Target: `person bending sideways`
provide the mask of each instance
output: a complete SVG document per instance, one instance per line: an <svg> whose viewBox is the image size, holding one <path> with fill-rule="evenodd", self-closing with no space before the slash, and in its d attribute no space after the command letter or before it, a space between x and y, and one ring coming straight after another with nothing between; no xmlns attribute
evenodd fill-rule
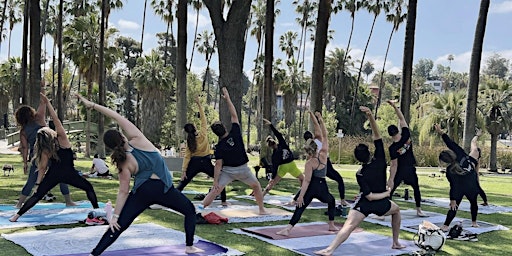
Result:
<svg viewBox="0 0 512 256"><path fill-rule="evenodd" d="M240 126L235 108L231 100L227 90L224 86L222 97L226 102L230 113L232 126L228 133L225 126L220 122L216 122L211 125L213 132L219 137L219 141L215 148L215 162L213 187L203 201L203 207L208 207L219 193L229 184L234 180L238 180L250 186L254 192L254 195L259 208L259 215L267 215L268 213L264 207L262 191L260 183L254 174L247 165L248 159L242 137Z"/></svg>
<svg viewBox="0 0 512 256"><path fill-rule="evenodd" d="M96 195L92 185L75 170L74 163L73 152L71 148L71 144L67 136L64 128L56 113L48 99L43 93L40 93L42 102L46 105L55 124L56 132L48 127L42 127L37 131L36 140L34 146L34 162L37 163L38 172L34 188L35 192L20 209L15 215L10 218L10 222L15 222L21 216L34 206L45 196L47 192L60 183L65 183L81 189L85 191L88 198L95 209L99 207Z"/></svg>
<svg viewBox="0 0 512 256"><path fill-rule="evenodd" d="M355 157L362 165L356 174L356 178L360 189L360 195L351 211L350 210L347 219L335 238L327 248L313 252L318 255L331 255L343 242L347 240L353 230L370 214L375 214L379 216L384 216L391 215L392 219L392 227L393 241L391 247L394 249L406 248L399 241L399 235L401 220L400 210L398 205L389 199L390 193L390 189L386 183L386 173L387 167L383 142L374 118L369 108L362 106L359 109L364 112L369 120L373 135L375 150L373 158L371 156L368 145L364 144L358 144L354 150Z"/></svg>
<svg viewBox="0 0 512 256"><path fill-rule="evenodd" d="M472 224L473 227L478 227L477 221L478 207L477 199L479 192L479 187L477 175L478 155L478 148L471 146L471 152L468 154L445 133L444 133L439 124L435 124L435 129L439 135L441 135L444 142L449 149L442 151L439 155L439 162L441 166L446 168L446 176L450 185L449 198L450 196L450 208L447 214L444 224L441 228L444 231L448 231L451 221L455 218L458 208L458 207L464 196L469 200Z"/></svg>
<svg viewBox="0 0 512 256"><path fill-rule="evenodd" d="M77 94L77 96L87 108L91 108L115 120L124 133L114 129L106 131L103 137L104 144L112 150L111 160L118 170L119 188L114 210L108 228L90 255L95 256L102 254L130 225L135 219L139 215L152 204L158 204L172 209L184 215L184 224L186 245L185 250L186 254L204 252L193 245L196 221L195 209L191 201L173 186L171 174L164 160L159 151L144 135L135 125L115 111L106 107L96 104ZM130 193L130 182L132 175L135 179L133 187Z"/></svg>
<svg viewBox="0 0 512 256"><path fill-rule="evenodd" d="M318 152L317 145L313 139L308 139L303 147L307 156L304 173L305 177L300 191L296 200L296 208L292 217L287 227L277 232L278 235L288 236L294 227L299 221L305 209L312 201L315 198L328 205L328 226L330 231L336 231L339 229L334 225L335 205L335 200L332 194L329 192L325 177L326 177L327 167L327 158L329 146L328 139L325 135L327 134L324 122L320 113L316 111L315 116L310 110L310 117L313 122L319 122L314 126L324 130L321 137L322 147Z"/></svg>
<svg viewBox="0 0 512 256"><path fill-rule="evenodd" d="M283 136L272 124L269 120L263 119L264 123L269 126L276 137L278 141L275 141L270 135L266 140L267 146L273 149L272 160L272 178L267 185L263 192L263 197L288 173L299 180L301 186L304 179L304 176L300 170L297 166L294 160L294 156Z"/></svg>

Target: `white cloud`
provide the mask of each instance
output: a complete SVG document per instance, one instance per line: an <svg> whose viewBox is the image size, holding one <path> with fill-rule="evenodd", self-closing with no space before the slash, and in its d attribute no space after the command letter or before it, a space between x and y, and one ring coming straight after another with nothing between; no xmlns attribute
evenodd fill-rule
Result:
<svg viewBox="0 0 512 256"><path fill-rule="evenodd" d="M459 54L454 54L454 59L451 64L451 69L456 72L464 72L469 73L469 68L471 60L471 51L469 51ZM512 59L512 48L507 50L497 51L486 51L482 53L481 69L485 69L486 61L487 59L494 54L498 54L502 57L508 59ZM445 66L450 66L448 59L448 54L439 57L434 61L434 65L441 64Z"/></svg>
<svg viewBox="0 0 512 256"><path fill-rule="evenodd" d="M200 12L197 24L198 24L198 33L201 32L199 29L209 26L212 27L210 26L211 22L211 21L209 17L207 17ZM196 12L188 12L187 17L189 26L192 26L194 29L196 25L197 14Z"/></svg>
<svg viewBox="0 0 512 256"><path fill-rule="evenodd" d="M512 1L506 1L499 3L494 4L491 0L490 10L488 11L491 13L512 13Z"/></svg>
<svg viewBox="0 0 512 256"><path fill-rule="evenodd" d="M123 29L130 30L136 30L140 28L140 26L139 24L135 22L122 19L120 19L117 23L120 31L121 30L125 30Z"/></svg>

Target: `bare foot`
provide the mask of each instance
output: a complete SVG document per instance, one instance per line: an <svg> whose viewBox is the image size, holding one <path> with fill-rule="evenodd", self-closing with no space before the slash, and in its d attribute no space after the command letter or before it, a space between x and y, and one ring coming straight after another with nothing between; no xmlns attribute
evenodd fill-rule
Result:
<svg viewBox="0 0 512 256"><path fill-rule="evenodd" d="M473 222L471 226L474 227L479 227L478 223L474 222Z"/></svg>
<svg viewBox="0 0 512 256"><path fill-rule="evenodd" d="M205 251L201 249L194 246L186 246L186 250L185 251L187 254L198 253L204 252Z"/></svg>
<svg viewBox="0 0 512 256"><path fill-rule="evenodd" d="M21 215L16 214L14 215L10 218L9 219L10 222L16 222L17 220L20 216Z"/></svg>
<svg viewBox="0 0 512 256"><path fill-rule="evenodd" d="M312 252L317 255L321 255L328 256L332 255L332 252L326 248L327 249L324 249L317 251Z"/></svg>
<svg viewBox="0 0 512 256"><path fill-rule="evenodd" d="M19 202L15 205L15 208L20 209L23 205L23 203Z"/></svg>
<svg viewBox="0 0 512 256"><path fill-rule="evenodd" d="M440 229L445 232L447 232L449 230L449 226L445 225L443 225Z"/></svg>
<svg viewBox="0 0 512 256"><path fill-rule="evenodd" d="M333 224L330 224L329 227L329 229L327 230L332 231L339 231L339 228Z"/></svg>
<svg viewBox="0 0 512 256"><path fill-rule="evenodd" d="M258 214L261 215L269 215L272 213L268 211L264 208L263 208L261 209L260 209Z"/></svg>
<svg viewBox="0 0 512 256"><path fill-rule="evenodd" d="M231 205L231 203L227 202L223 202L220 204L224 207L227 207Z"/></svg>
<svg viewBox="0 0 512 256"><path fill-rule="evenodd" d="M394 242L392 246L392 249L402 249L406 247L406 246L403 245L398 242Z"/></svg>
<svg viewBox="0 0 512 256"><path fill-rule="evenodd" d="M417 210L417 216L422 217L429 217L429 215L424 214L421 210Z"/></svg>
<svg viewBox="0 0 512 256"><path fill-rule="evenodd" d="M78 206L77 205L74 201L73 201L69 202L66 202L66 207Z"/></svg>
<svg viewBox="0 0 512 256"><path fill-rule="evenodd" d="M276 234L285 236L289 236L290 229L288 228L286 228L277 232L276 233Z"/></svg>

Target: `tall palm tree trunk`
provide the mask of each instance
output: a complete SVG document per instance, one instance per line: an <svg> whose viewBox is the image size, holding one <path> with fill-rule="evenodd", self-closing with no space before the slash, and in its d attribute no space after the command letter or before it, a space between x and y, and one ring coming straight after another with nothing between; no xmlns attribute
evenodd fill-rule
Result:
<svg viewBox="0 0 512 256"><path fill-rule="evenodd" d="M105 105L106 96L105 79L104 51L105 49L105 36L107 8L107 4L111 0L102 0L101 10L100 35L99 60L99 65L98 69L99 73L99 101L98 101L100 105ZM104 157L105 153L104 144L102 139L100 139L103 134L104 130L104 119L105 121L104 115L99 115L97 137L98 138L96 146L96 153L98 153L100 157Z"/></svg>
<svg viewBox="0 0 512 256"><path fill-rule="evenodd" d="M377 100L375 108L375 118L377 118L378 114L378 108L380 107L382 94L383 87L384 83L383 79L384 79L385 68L388 55L390 46L395 29L393 26L388 42L384 60L383 66L380 77L379 82L379 91Z"/></svg>
<svg viewBox="0 0 512 256"><path fill-rule="evenodd" d="M3 31L3 27L5 22L7 6L8 0L4 0L3 7L2 16L0 20L0 50L1 48L1 44L3 40L3 35L2 37ZM12 33L9 33L9 45L10 43L10 34Z"/></svg>
<svg viewBox="0 0 512 256"><path fill-rule="evenodd" d="M364 51L362 57L359 70L358 69L358 74L354 90L352 102L351 112L350 125L353 122L355 114L355 109L359 87L360 80L364 63L365 56L373 33L374 27L377 17L375 14L372 24L369 36L368 37Z"/></svg>
<svg viewBox="0 0 512 256"><path fill-rule="evenodd" d="M407 123L410 123L410 115L411 93L412 72L413 68L414 47L415 33L416 18L417 8L417 0L409 0L408 5L407 19L405 32L404 53L403 59L402 78L402 84L400 98L400 108L405 118Z"/></svg>
<svg viewBox="0 0 512 256"><path fill-rule="evenodd" d="M187 73L186 66L187 26L187 0L179 0L177 8L178 28L178 44L176 65L177 97L177 108L176 129L176 133L181 140L183 133L179 131L181 131L186 122L187 104Z"/></svg>
<svg viewBox="0 0 512 256"><path fill-rule="evenodd" d="M194 53L197 39L198 24L199 20L199 9L197 9L196 16L196 22L195 27L194 38L192 48L190 61L188 70L190 71L192 65Z"/></svg>
<svg viewBox="0 0 512 256"><path fill-rule="evenodd" d="M490 0L482 0L480 6L479 14L475 32L470 67L469 83L467 91L467 99L464 128L463 139L463 147L467 152L470 148L472 139L475 133L477 100L478 96L478 88L483 45L485 33L487 18L490 2Z"/></svg>
<svg viewBox="0 0 512 256"><path fill-rule="evenodd" d="M22 104L26 104L28 103L26 86L27 82L27 78L28 62L27 58L28 54L29 22L30 16L29 14L30 0L24 0L24 17L23 22L22 57L22 65L21 70L22 68L21 77L21 90L20 95Z"/></svg>
<svg viewBox="0 0 512 256"><path fill-rule="evenodd" d="M41 90L41 48L42 38L40 34L41 30L41 17L40 0L30 0L31 2L29 11L30 15L30 54L29 52L30 60L29 89L29 101L31 106L37 106L39 102L39 94Z"/></svg>

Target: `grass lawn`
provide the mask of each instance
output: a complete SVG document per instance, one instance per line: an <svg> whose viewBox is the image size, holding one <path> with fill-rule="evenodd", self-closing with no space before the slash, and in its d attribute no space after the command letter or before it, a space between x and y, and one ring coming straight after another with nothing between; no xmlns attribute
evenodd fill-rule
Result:
<svg viewBox="0 0 512 256"><path fill-rule="evenodd" d="M296 255L292 252L247 236L233 234L226 231L235 228L269 225L288 224L286 221L264 223L239 223L220 225L197 225L196 235L220 244L228 246L244 252L248 255L278 255L283 256ZM512 251L512 231L495 231L478 235L479 242L465 242L449 240L439 255L509 255ZM0 175L0 204L14 204L27 177L23 175L20 157L16 155L0 155L0 164L9 163L15 165L15 172L9 177ZM490 203L505 206L512 206L510 198L510 190L512 183L512 176L503 175L488 175L481 177L481 185L488 195ZM445 177L429 178L428 173L438 173L438 168L419 168L419 177L423 197L448 197L449 186ZM170 228L183 231L183 217L167 211L157 210L146 210L134 223L152 222ZM116 179L111 180L103 179L89 179L95 188L99 201L106 202L109 198L114 203L117 193L118 183ZM358 187L354 176L359 166L339 165L334 166L341 173L345 182L347 199L353 198L358 193ZM277 194L290 195L298 189L298 182L294 179L287 176L269 194ZM23 248L0 237L0 255L29 255ZM478 215L479 220L512 227L512 213L506 214ZM199 175L185 189L207 192L212 180ZM327 217L322 210L306 210L300 222L326 221ZM250 193L247 186L239 182L235 182L227 186L228 198L237 195L245 195ZM391 236L390 228L363 222L360 226L368 231ZM2 229L1 233L13 233L44 229L64 227L68 228L80 226L80 224L58 226L9 229ZM77 169L87 172L93 159L80 159L75 162ZM72 187L72 197L75 201L87 200L85 193ZM339 200L335 182L328 180L330 192ZM447 210L428 206L423 206L424 210L446 214ZM402 239L412 240L414 234L402 231L400 235ZM414 208L414 204L397 202L402 209ZM459 211L457 216L470 219L470 213ZM59 203L64 201L57 188L52 191L57 196ZM260 170L260 181L264 187L267 182ZM257 157L251 157L250 167L256 164ZM174 182L179 179L180 173L174 173ZM396 192L403 193L405 187L399 187ZM304 162L298 161L299 168L303 168ZM336 221L343 222L342 218L337 217Z"/></svg>

